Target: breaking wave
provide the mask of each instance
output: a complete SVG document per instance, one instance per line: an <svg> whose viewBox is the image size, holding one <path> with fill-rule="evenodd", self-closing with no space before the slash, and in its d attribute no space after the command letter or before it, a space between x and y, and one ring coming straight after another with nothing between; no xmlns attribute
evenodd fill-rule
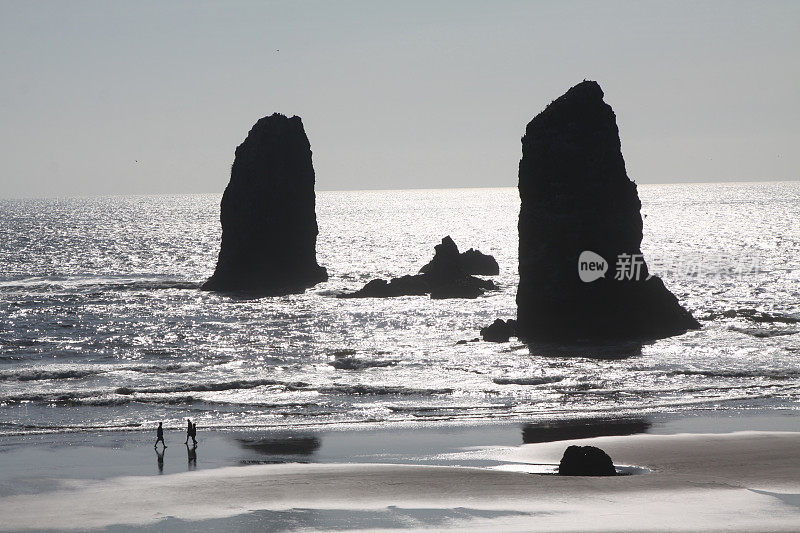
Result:
<svg viewBox="0 0 800 533"><path fill-rule="evenodd" d="M729 327L729 330L749 335L760 338L767 338L781 336L792 335L800 332L798 329L786 328L770 328L766 329L762 328L749 328Z"/></svg>
<svg viewBox="0 0 800 533"><path fill-rule="evenodd" d="M351 357L342 357L328 363L328 364L339 370L359 370L376 367L384 367L395 366L398 362L398 360L375 360Z"/></svg>
<svg viewBox="0 0 800 533"><path fill-rule="evenodd" d="M105 372L103 370L81 369L48 370L43 369L22 370L6 371L0 372L0 381L29 381L46 380L69 379L77 379L100 374Z"/></svg>
<svg viewBox="0 0 800 533"><path fill-rule="evenodd" d="M411 395L428 396L444 394L452 394L453 388L439 388L433 389L411 388L400 386L376 385L371 385L359 384L355 385L335 384L332 386L318 388L320 393L339 395Z"/></svg>
<svg viewBox="0 0 800 533"><path fill-rule="evenodd" d="M197 370L199 364L174 364L134 365L112 366L99 365L93 368L58 368L48 367L42 368L32 367L0 371L0 381L20 381L18 382L72 379L80 379L110 373L122 371L129 371L148 374L171 373L185 373Z"/></svg>
<svg viewBox="0 0 800 533"><path fill-rule="evenodd" d="M157 279L133 280L109 280L99 281L95 279L70 279L48 280L40 278L31 278L27 280L19 280L0 282L0 292L17 293L62 293L67 292L82 293L99 293L129 291L185 290L192 290L199 289L203 283L183 280L161 280Z"/></svg>
<svg viewBox="0 0 800 533"><path fill-rule="evenodd" d="M563 380L564 376L542 376L540 377L501 377L493 378L493 383L500 385L540 385L559 382Z"/></svg>
<svg viewBox="0 0 800 533"><path fill-rule="evenodd" d="M236 380L221 382L199 383L189 383L174 385L166 385L162 387L137 387L133 388L125 387L120 387L115 390L116 394L129 395L140 393L143 394L161 394L195 392L213 392L231 390L250 389L262 386L274 386L278 385L300 387L307 385L301 382L287 383L271 379L255 379L253 380Z"/></svg>
<svg viewBox="0 0 800 533"><path fill-rule="evenodd" d="M667 372L668 376L686 375L687 376L697 376L713 378L766 378L778 380L785 379L790 379L800 377L800 370L794 370L790 369L782 370L770 370L766 369L750 370L690 370L675 370Z"/></svg>

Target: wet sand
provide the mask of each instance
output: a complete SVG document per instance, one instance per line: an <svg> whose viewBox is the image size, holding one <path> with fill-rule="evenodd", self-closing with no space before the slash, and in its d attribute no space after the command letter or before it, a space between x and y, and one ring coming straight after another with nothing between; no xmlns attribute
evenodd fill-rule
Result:
<svg viewBox="0 0 800 533"><path fill-rule="evenodd" d="M128 475L89 479L56 478L24 491L8 491L0 499L0 530L125 529L186 531L195 530L379 530L416 529L508 531L717 530L762 531L797 530L800 519L800 432L750 431L713 434L632 434L517 445L456 446L428 456L429 462L420 464L394 464L392 453L382 465L374 462L283 463L201 469L161 475ZM609 453L617 465L639 466L648 473L610 478L565 477L525 473L550 470L570 443L598 445ZM408 440L425 440L425 431L409 432ZM484 436L486 427L464 430ZM275 441L261 439L261 443L275 450ZM432 466L438 464L468 466Z"/></svg>

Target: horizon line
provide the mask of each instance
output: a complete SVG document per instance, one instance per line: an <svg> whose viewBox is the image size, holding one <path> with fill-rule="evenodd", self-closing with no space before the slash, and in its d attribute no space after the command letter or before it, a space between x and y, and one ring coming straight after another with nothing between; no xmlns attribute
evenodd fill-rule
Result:
<svg viewBox="0 0 800 533"><path fill-rule="evenodd" d="M212 195L222 196L223 192L169 192L115 193L83 194L40 196L0 196L0 200L4 201L11 200L50 200L92 198L127 197L174 196L195 195L199 196ZM366 189L331 189L325 188L315 189L315 193L328 192L355 192L430 191L472 189L476 190L505 189L518 188L517 184L503 186L466 186L444 187L409 187L405 188L389 187L381 187ZM715 184L744 184L749 183L756 184L793 182L800 181L800 177L788 179L741 179L715 180L707 181L703 178L696 180L690 178L684 181L653 182L639 183L632 179L637 186L664 185L692 185Z"/></svg>

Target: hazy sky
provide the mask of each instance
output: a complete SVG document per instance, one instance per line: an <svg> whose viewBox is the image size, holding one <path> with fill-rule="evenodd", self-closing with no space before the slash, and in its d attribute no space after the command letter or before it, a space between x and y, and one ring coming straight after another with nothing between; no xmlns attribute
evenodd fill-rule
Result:
<svg viewBox="0 0 800 533"><path fill-rule="evenodd" d="M258 118L276 112L301 115L313 148L318 189L501 186L516 185L521 135L530 119L571 86L586 78L599 81L616 113L629 175L639 183L693 180L792 179L800 178L800 2L614 2L324 1L318 2L0 1L0 197L134 193L221 192L227 183L235 149Z"/></svg>

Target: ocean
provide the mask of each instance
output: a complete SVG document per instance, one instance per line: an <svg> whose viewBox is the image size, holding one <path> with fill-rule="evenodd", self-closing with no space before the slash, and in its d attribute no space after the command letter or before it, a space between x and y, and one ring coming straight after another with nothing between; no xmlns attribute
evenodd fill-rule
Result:
<svg viewBox="0 0 800 533"><path fill-rule="evenodd" d="M430 190L317 192L318 260L331 278L299 295L253 299L200 291L199 286L213 271L220 242L219 195L131 196L0 201L0 435L127 430L151 431L158 420L169 428L181 428L188 416L202 428L237 429L346 427L462 423L508 420L527 422L633 416L656 412L800 409L800 182L639 185L644 221L643 252L650 268L702 323L704 329L653 342L594 346L474 342L480 327L516 313L518 195L515 188ZM446 235L451 235L462 251L472 247L495 256L500 266L499 290L473 300L432 300L425 296L379 299L338 299L336 294L357 289L372 278L413 274L433 256L433 247Z"/></svg>

